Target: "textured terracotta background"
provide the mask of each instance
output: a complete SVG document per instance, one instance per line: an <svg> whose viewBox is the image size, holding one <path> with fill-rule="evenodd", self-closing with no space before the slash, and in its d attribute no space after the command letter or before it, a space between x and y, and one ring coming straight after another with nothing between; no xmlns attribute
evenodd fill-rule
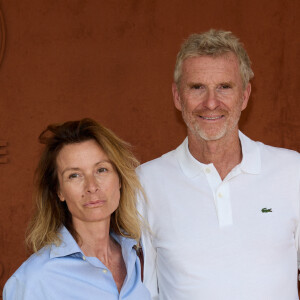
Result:
<svg viewBox="0 0 300 300"><path fill-rule="evenodd" d="M7 279L26 257L24 242L24 233L31 211L31 199L33 172L40 150L36 137L48 123L72 120L88 116L94 118L108 127L133 145L137 155L142 162L152 159L176 147L185 138L185 129L179 115L173 107L171 93L172 74L176 54L182 41L191 33L204 31L213 28L231 30L243 41L252 60L255 75L250 105L242 117L241 128L251 138L276 146L300 150L299 95L299 27L299 0L254 0L250 1L230 0L191 1L183 0L4 0L0 2L5 19L7 36L5 55L0 70L0 140L8 141L8 163L0 166L0 291Z"/></svg>

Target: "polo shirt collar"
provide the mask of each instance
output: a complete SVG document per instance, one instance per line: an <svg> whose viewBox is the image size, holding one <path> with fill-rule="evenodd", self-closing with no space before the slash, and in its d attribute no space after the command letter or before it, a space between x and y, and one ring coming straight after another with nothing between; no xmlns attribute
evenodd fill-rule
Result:
<svg viewBox="0 0 300 300"><path fill-rule="evenodd" d="M243 157L242 162L238 165L243 172L253 174L259 174L261 170L261 161L259 149L257 143L246 137L243 133L239 131L239 137L241 142ZM188 137L186 137L182 144L175 150L175 155L184 174L188 177L194 177L198 175L202 172L209 166L213 165L212 163L208 164L204 164L195 159L191 154L188 147Z"/></svg>
<svg viewBox="0 0 300 300"><path fill-rule="evenodd" d="M239 132L239 137L241 142L243 157L241 164L240 162L240 167L243 172L251 174L259 174L261 171L261 155L259 149L258 143L253 141L250 139L240 131Z"/></svg>
<svg viewBox="0 0 300 300"><path fill-rule="evenodd" d="M205 167L207 167L208 166L204 164L195 159L191 154L188 147L188 137L186 137L182 144L175 150L175 154L182 170L184 174L188 177L194 177L200 174Z"/></svg>

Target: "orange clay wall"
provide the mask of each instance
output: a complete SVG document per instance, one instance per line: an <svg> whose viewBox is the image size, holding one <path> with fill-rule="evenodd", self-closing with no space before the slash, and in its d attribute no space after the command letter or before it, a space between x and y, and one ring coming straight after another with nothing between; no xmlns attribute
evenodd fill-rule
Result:
<svg viewBox="0 0 300 300"><path fill-rule="evenodd" d="M47 124L86 117L92 117L132 144L136 154L142 162L152 159L176 147L185 138L185 127L173 106L171 92L172 75L176 55L183 40L191 33L205 31L211 28L231 30L243 41L252 61L255 77L252 83L252 94L248 108L242 115L241 130L252 138L276 146L285 147L300 151L299 92L300 72L299 64L300 58L299 29L300 0L254 0L250 1L230 0L111 0L2 0L0 4L5 20L5 51L0 70L0 290L8 278L27 257L24 242L25 229L31 214L33 173L41 149L37 142L37 137Z"/></svg>

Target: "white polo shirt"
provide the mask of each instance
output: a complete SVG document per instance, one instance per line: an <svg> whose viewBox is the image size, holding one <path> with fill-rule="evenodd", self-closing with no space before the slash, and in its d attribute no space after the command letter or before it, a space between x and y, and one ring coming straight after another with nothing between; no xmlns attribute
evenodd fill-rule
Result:
<svg viewBox="0 0 300 300"><path fill-rule="evenodd" d="M144 281L151 292L153 299L176 300L298 300L297 285L297 257L299 225L300 177L300 154L294 151L267 146L259 142L254 142L239 132L242 147L243 159L222 181L213 164L205 165L196 160L189 152L187 139L175 150L168 153L159 158L144 164L138 168L138 173L148 199L148 204L140 209L149 224L152 234L144 233L142 240L145 258ZM159 287L159 298L156 294Z"/></svg>

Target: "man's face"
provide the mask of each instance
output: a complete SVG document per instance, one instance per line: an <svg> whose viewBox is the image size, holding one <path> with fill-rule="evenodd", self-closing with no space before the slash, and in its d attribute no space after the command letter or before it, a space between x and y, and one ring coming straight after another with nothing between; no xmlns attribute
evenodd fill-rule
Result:
<svg viewBox="0 0 300 300"><path fill-rule="evenodd" d="M239 68L238 60L234 53L228 53L217 57L207 56L200 56L187 58L182 65L182 73L179 85L173 84L172 88L174 101L176 108L182 112L183 119L187 125L189 134L206 141L218 140L228 135L236 133L238 129L238 122L240 117L241 111L245 109L250 95L251 89L250 82L244 90Z"/></svg>

